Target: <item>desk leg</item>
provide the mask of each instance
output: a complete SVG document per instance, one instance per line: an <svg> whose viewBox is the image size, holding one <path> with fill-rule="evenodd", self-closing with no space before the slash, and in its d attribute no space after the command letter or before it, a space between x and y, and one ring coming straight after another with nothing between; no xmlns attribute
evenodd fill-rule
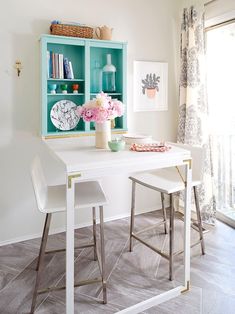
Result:
<svg viewBox="0 0 235 314"><path fill-rule="evenodd" d="M185 282L185 291L189 290L190 282L190 243L191 223L191 195L192 181L192 177L191 160L187 160L185 168L186 174L186 182L185 197L184 222L184 262Z"/></svg>
<svg viewBox="0 0 235 314"><path fill-rule="evenodd" d="M67 229L66 236L66 314L73 314L74 312L74 198L75 194L74 187L74 183L72 179L68 177L67 180L67 189L66 193L67 199L66 224Z"/></svg>

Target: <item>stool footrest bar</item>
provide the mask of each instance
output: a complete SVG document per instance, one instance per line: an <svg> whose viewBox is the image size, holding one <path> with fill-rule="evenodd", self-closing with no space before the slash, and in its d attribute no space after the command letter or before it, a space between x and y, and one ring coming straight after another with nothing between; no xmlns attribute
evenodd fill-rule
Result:
<svg viewBox="0 0 235 314"><path fill-rule="evenodd" d="M87 244L79 246L74 248L75 250L77 249L81 249L91 247L95 246L94 245L94 243L90 244ZM56 249L58 250L54 250L46 251L45 254L49 254L54 253L63 252L67 250L65 249Z"/></svg>
<svg viewBox="0 0 235 314"><path fill-rule="evenodd" d="M74 287L78 287L86 285L91 284L102 282L102 278L94 278L96 279L85 280L74 284ZM48 293L52 291L57 291L62 290L66 288L66 286L62 286L58 287L50 287L43 289L40 290L36 293L39 294Z"/></svg>
<svg viewBox="0 0 235 314"><path fill-rule="evenodd" d="M161 225L165 223L165 221L163 220L149 227L147 227L139 231L135 232L136 236L137 235L139 234L150 230L156 228L156 227Z"/></svg>
<svg viewBox="0 0 235 314"><path fill-rule="evenodd" d="M198 241L194 243L189 247L192 248L197 245L201 243L200 242L203 240L198 240ZM178 251L172 254L174 255L174 256L182 254L184 251L185 250L182 250Z"/></svg>
<svg viewBox="0 0 235 314"><path fill-rule="evenodd" d="M155 247L154 247L143 240L134 234L132 232L132 237L134 238L149 248L160 255L168 260L169 260L169 255L168 255Z"/></svg>

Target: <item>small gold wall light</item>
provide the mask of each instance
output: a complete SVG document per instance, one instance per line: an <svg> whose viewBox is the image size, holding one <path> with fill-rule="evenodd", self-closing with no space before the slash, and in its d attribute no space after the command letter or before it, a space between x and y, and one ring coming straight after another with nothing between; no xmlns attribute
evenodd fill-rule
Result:
<svg viewBox="0 0 235 314"><path fill-rule="evenodd" d="M17 71L17 75L19 78L22 69L23 67L21 61L17 60L15 63L15 68Z"/></svg>

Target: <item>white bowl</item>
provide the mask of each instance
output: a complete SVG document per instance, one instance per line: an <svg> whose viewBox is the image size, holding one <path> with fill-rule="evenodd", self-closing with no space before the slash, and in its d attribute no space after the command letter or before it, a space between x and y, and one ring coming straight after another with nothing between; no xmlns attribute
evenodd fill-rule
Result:
<svg viewBox="0 0 235 314"><path fill-rule="evenodd" d="M148 135L140 134L123 134L123 140L127 143L125 144L130 145L134 143L138 144L142 144L151 143L152 141L152 136Z"/></svg>

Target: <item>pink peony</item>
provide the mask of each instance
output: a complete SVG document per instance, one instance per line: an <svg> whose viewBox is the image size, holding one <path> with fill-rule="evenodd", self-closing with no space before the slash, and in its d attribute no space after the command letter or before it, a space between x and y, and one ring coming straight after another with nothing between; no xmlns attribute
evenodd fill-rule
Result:
<svg viewBox="0 0 235 314"><path fill-rule="evenodd" d="M100 123L102 123L106 121L106 119L107 121L109 117L108 114L108 110L104 108L96 108L95 111L96 112L95 115L96 117L95 122Z"/></svg>
<svg viewBox="0 0 235 314"><path fill-rule="evenodd" d="M87 102L82 106L78 106L77 109L77 114L78 116L83 118L84 121L89 122L93 122L102 123L107 120L114 119L114 118L122 116L124 112L124 106L121 101L117 100L118 99L112 100L112 98L106 94L102 92L99 94L97 94L96 98L93 99Z"/></svg>
<svg viewBox="0 0 235 314"><path fill-rule="evenodd" d="M83 107L81 106L77 106L76 110L76 114L79 118L82 117L83 109Z"/></svg>
<svg viewBox="0 0 235 314"><path fill-rule="evenodd" d="M116 101L113 101L113 106L114 110L117 114L118 117L122 116L124 113L124 106L122 102L118 100L114 100Z"/></svg>
<svg viewBox="0 0 235 314"><path fill-rule="evenodd" d="M91 108L92 109L86 108L84 108L83 111L82 116L84 121L88 122L95 121L95 110Z"/></svg>

